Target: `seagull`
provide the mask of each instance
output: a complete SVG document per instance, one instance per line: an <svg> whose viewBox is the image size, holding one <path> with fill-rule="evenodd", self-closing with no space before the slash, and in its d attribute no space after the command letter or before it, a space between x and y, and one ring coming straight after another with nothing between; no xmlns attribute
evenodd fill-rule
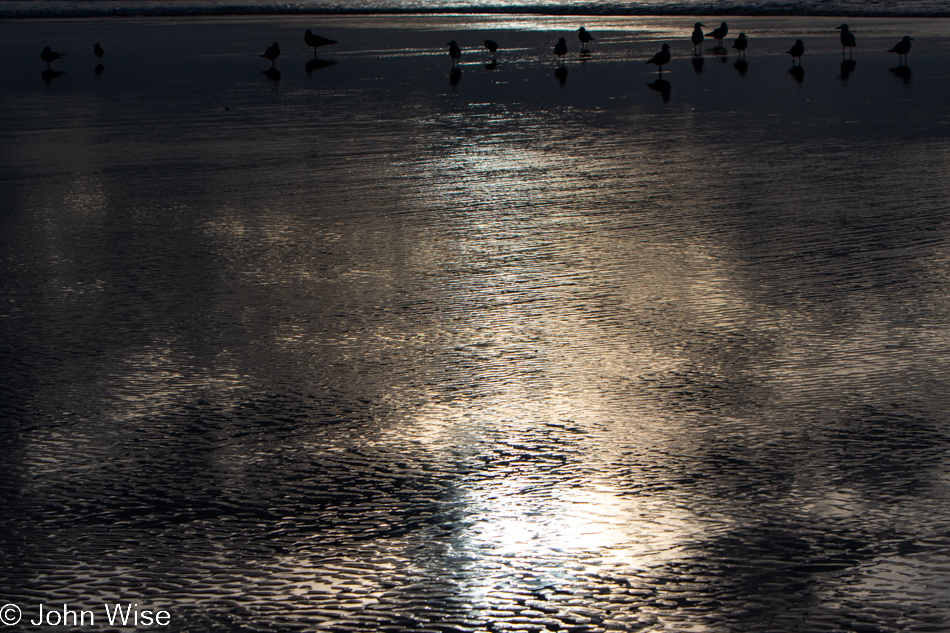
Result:
<svg viewBox="0 0 950 633"><path fill-rule="evenodd" d="M908 36L904 36L901 41L896 44L893 48L888 51L889 52L897 53L899 57L903 57L904 64L906 65L906 56L911 48L911 44L912 38Z"/></svg>
<svg viewBox="0 0 950 633"><path fill-rule="evenodd" d="M853 33L851 33L847 24L843 24L835 29L841 31L840 35L840 39L842 46L842 53L844 56L844 49L848 48L852 50L848 52L853 52L853 49L856 45L856 39Z"/></svg>
<svg viewBox="0 0 950 633"><path fill-rule="evenodd" d="M582 44L582 51L586 51L588 50L587 46L589 42L595 39L584 27L580 27L578 31L578 37Z"/></svg>
<svg viewBox="0 0 950 633"><path fill-rule="evenodd" d="M99 43L94 43L94 53L96 57L99 64L101 64L103 55L106 53L102 48Z"/></svg>
<svg viewBox="0 0 950 633"><path fill-rule="evenodd" d="M668 44L662 44L662 50L654 55L651 59L646 62L648 64L652 63L657 65L659 74L662 74L662 66L668 63L671 59L670 48Z"/></svg>
<svg viewBox="0 0 950 633"><path fill-rule="evenodd" d="M704 35L702 29L705 25L698 22L694 24L694 28L693 32L691 36L691 40L694 46L694 54L697 46L701 47L702 41L704 40ZM701 54L701 48L700 49Z"/></svg>
<svg viewBox="0 0 950 633"><path fill-rule="evenodd" d="M451 58L453 62L453 68L457 66L458 61L461 55L461 50L456 41L452 39L447 45L449 48L449 53Z"/></svg>
<svg viewBox="0 0 950 633"><path fill-rule="evenodd" d="M272 68L275 67L275 62L280 54L279 43L275 42L266 49L265 53L260 56L260 57L268 59L272 62Z"/></svg>
<svg viewBox="0 0 950 633"><path fill-rule="evenodd" d="M498 48L498 44L494 40L486 39L484 43L485 48L489 51L491 55L491 59L494 60L495 58L495 54Z"/></svg>
<svg viewBox="0 0 950 633"><path fill-rule="evenodd" d="M52 62L64 56L65 54L53 51L51 49L49 46L46 46L40 54L41 60L47 63L47 68L49 69Z"/></svg>
<svg viewBox="0 0 950 633"><path fill-rule="evenodd" d="M558 59L559 65L562 61L562 57L567 54L568 50L565 38L561 37L555 47L554 52Z"/></svg>
<svg viewBox="0 0 950 633"><path fill-rule="evenodd" d="M744 55L744 53L748 45L748 39L744 33L740 33L737 39L736 39L732 48L736 49L740 56Z"/></svg>
<svg viewBox="0 0 950 633"><path fill-rule="evenodd" d="M318 35L314 35L308 28L304 35L305 43L314 49L314 57L316 60L317 54L317 48L321 46L335 44L338 42Z"/></svg>
<svg viewBox="0 0 950 633"><path fill-rule="evenodd" d="M793 59L793 66L797 57L800 65L801 57L804 52L804 45L802 40L798 39L793 45L790 50L786 51L786 53L791 55Z"/></svg>
<svg viewBox="0 0 950 633"><path fill-rule="evenodd" d="M728 27L726 23L722 22L720 26L705 36L715 39L719 42L719 48L722 48L722 41L728 33Z"/></svg>

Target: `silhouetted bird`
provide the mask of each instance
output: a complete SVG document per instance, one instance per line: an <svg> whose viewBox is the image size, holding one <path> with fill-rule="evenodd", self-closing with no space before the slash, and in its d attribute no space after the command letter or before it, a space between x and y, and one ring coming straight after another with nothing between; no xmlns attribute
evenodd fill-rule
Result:
<svg viewBox="0 0 950 633"><path fill-rule="evenodd" d="M279 44L275 42L266 49L264 53L260 57L268 59L272 62L272 68L275 67L275 63L280 54Z"/></svg>
<svg viewBox="0 0 950 633"><path fill-rule="evenodd" d="M899 56L899 64L902 57L905 65L906 65L906 56L911 48L911 44L912 38L908 36L904 36L901 41L896 44L893 48L888 51L889 52L897 53Z"/></svg>
<svg viewBox="0 0 950 633"><path fill-rule="evenodd" d="M568 50L565 38L561 37L555 47L554 52L558 59L559 65L562 61L562 57L567 54Z"/></svg>
<svg viewBox="0 0 950 633"><path fill-rule="evenodd" d="M452 60L453 68L457 66L458 61L461 55L461 50L456 41L452 39L447 45L449 48L449 54Z"/></svg>
<svg viewBox="0 0 950 633"><path fill-rule="evenodd" d="M696 47L700 47L699 50L700 55L702 52L701 45L704 39L704 35L702 29L705 25L698 22L694 24L694 28L693 32L691 36L691 40L694 46L694 53L696 53Z"/></svg>
<svg viewBox="0 0 950 633"><path fill-rule="evenodd" d="M103 55L104 56L105 52L102 48L99 43L94 43L94 53L97 59L97 63L101 64Z"/></svg>
<svg viewBox="0 0 950 633"><path fill-rule="evenodd" d="M719 42L718 47L723 48L722 41L726 36L728 32L728 27L726 23L722 22L720 26L705 36L715 39Z"/></svg>
<svg viewBox="0 0 950 633"><path fill-rule="evenodd" d="M804 52L804 45L802 40L798 39L786 53L791 55L793 60L793 66L797 57L799 64L801 61L801 57Z"/></svg>
<svg viewBox="0 0 950 633"><path fill-rule="evenodd" d="M654 55L651 59L646 62L648 64L655 64L658 68L659 74L662 74L662 66L668 63L671 59L670 48L668 44L662 44L662 50Z"/></svg>
<svg viewBox="0 0 950 633"><path fill-rule="evenodd" d="M495 54L498 48L498 44L494 40L486 39L484 43L485 48L490 52L492 60L495 60Z"/></svg>
<svg viewBox="0 0 950 633"><path fill-rule="evenodd" d="M842 45L842 55L844 55L844 49L848 47L853 54L853 49L856 45L856 37L850 32L847 24L843 24L836 28L836 30L840 30L840 41Z"/></svg>
<svg viewBox="0 0 950 633"><path fill-rule="evenodd" d="M317 58L317 48L321 46L336 44L338 42L318 35L314 35L308 28L304 35L305 43L314 49L314 58Z"/></svg>
<svg viewBox="0 0 950 633"><path fill-rule="evenodd" d="M588 43L596 39L587 31L585 27L580 27L578 31L578 37L582 45L582 51L588 50Z"/></svg>
<svg viewBox="0 0 950 633"><path fill-rule="evenodd" d="M66 54L53 51L51 49L48 45L42 51L40 55L42 61L47 62L47 68L49 69L52 62L64 56Z"/></svg>
<svg viewBox="0 0 950 633"><path fill-rule="evenodd" d="M737 39L736 39L732 48L736 49L740 56L744 56L744 53L748 46L748 39L744 33L740 33Z"/></svg>

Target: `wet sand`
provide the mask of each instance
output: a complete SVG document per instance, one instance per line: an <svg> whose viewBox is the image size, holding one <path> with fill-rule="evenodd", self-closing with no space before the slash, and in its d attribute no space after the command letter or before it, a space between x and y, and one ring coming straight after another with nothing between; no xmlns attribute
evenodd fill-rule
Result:
<svg viewBox="0 0 950 633"><path fill-rule="evenodd" d="M858 38L854 67L843 65L833 19L726 18L751 38L746 67L708 52L697 71L687 39L694 19L584 19L597 39L582 61L572 19L443 17L25 21L0 23L0 342L0 597L34 618L39 604L95 609L120 599L171 612L173 631L336 630L947 631L949 623L950 309L948 22L939 20L847 20ZM663 87L646 61L665 41L674 47ZM906 72L886 50L907 33L916 38ZM552 46L562 34L570 42L566 78L556 76ZM341 43L319 50L320 65L302 39L307 28ZM48 77L37 54L47 44L68 54ZM283 49L275 81L259 55L276 39ZM453 86L445 42L463 45L461 76ZM800 78L784 52L798 36L807 43ZM489 36L501 45L495 70L474 46ZM103 72L95 74L95 41L106 49Z"/></svg>

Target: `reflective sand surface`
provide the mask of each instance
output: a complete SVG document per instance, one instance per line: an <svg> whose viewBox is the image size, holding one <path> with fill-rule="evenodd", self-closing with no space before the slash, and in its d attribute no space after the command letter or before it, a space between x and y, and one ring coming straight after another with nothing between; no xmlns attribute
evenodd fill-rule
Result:
<svg viewBox="0 0 950 633"><path fill-rule="evenodd" d="M549 51L569 20L467 20L456 28L442 19L111 22L24 22L0 25L4 55L0 157L0 415L0 603L86 606L122 599L171 611L173 630L949 631L950 290L948 39L943 22L852 22L860 44L853 67L843 67L832 20L744 20L752 42L745 71L708 52L698 73L680 40L661 87L644 60L693 20L609 20L588 25L598 38L583 64L573 38L563 85ZM308 73L304 28L341 40ZM885 51L906 33L918 34L907 72ZM460 80L451 86L445 43L454 37L466 48ZM45 82L37 52L48 42L69 54ZM801 32L808 34L801 82L783 52ZM281 40L280 81L267 78L260 52ZM496 70L472 47L488 36L502 43ZM106 47L105 72L94 75L93 41Z"/></svg>

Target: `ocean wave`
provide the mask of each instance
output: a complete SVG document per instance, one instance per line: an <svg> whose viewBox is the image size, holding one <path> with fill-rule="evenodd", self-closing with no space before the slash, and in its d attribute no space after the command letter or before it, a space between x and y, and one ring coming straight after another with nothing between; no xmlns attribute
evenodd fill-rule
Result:
<svg viewBox="0 0 950 633"><path fill-rule="evenodd" d="M938 0L893 0L868 3L861 0L820 0L785 2L747 0L740 2L718 2L681 0L677 2L654 0L602 3L588 1L526 4L498 1L455 2L448 0L424 2L409 0L355 0L333 3L318 0L291 3L265 2L258 0L219 2L214 0L200 1L107 0L84 2L61 0L0 0L0 18L147 17L272 15L463 14L522 14L545 15L634 16L693 15L915 17L950 17L950 7Z"/></svg>

